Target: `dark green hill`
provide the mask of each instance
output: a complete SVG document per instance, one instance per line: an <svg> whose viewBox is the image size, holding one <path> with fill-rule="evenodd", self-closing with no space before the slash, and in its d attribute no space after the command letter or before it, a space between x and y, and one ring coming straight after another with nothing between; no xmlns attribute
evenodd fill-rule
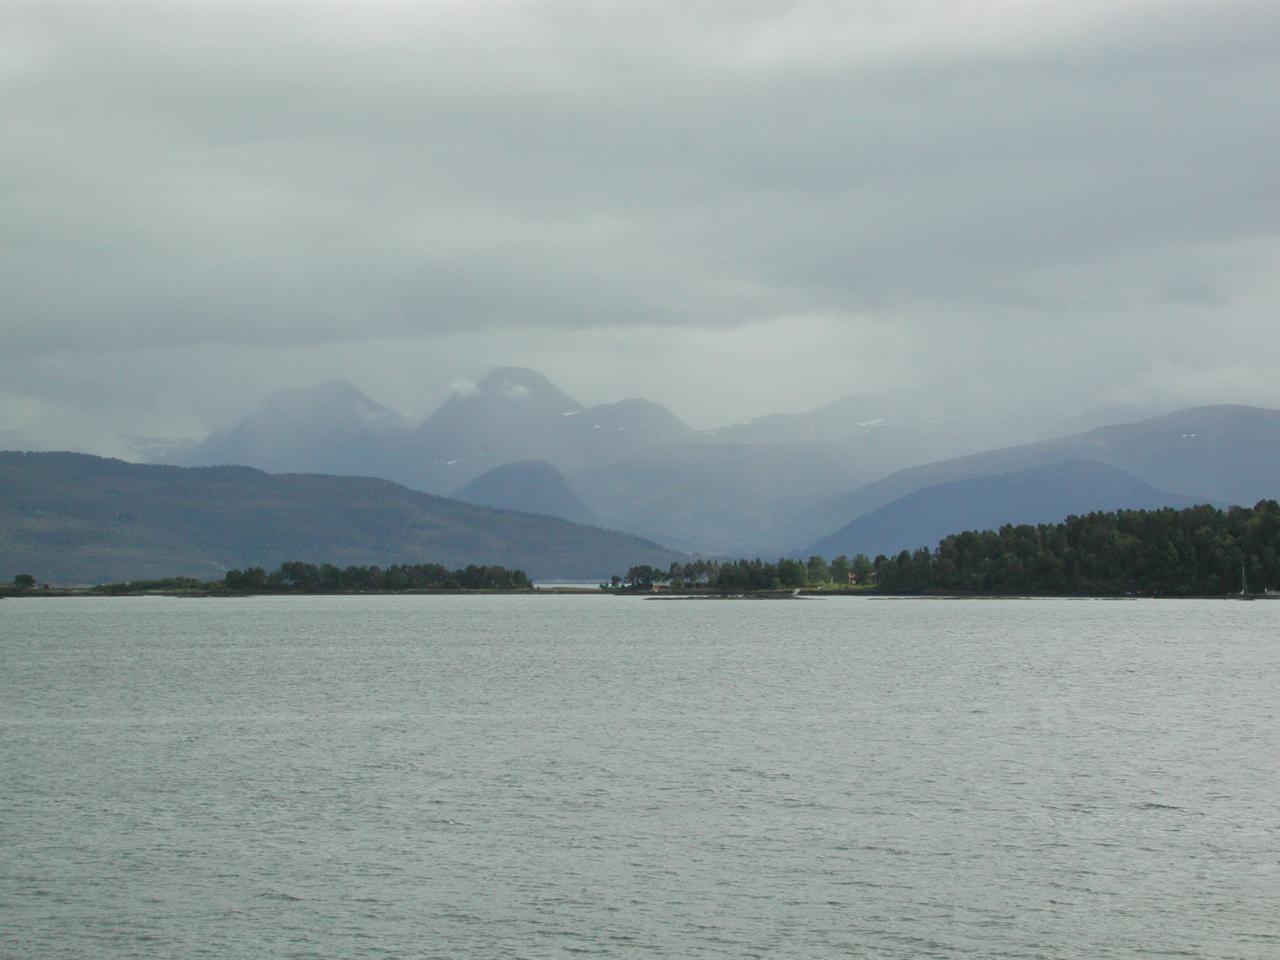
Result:
<svg viewBox="0 0 1280 960"><path fill-rule="evenodd" d="M546 517L492 509L413 491L390 482L373 478L302 474L271 475L248 467L189 468L133 464L81 454L0 452L0 580L30 572L45 583L93 583L175 575L218 578L228 569L255 565L273 567L290 560L348 565L432 562L454 567L475 563L520 568L534 578L595 579L640 561L665 566L679 555L641 538Z"/></svg>

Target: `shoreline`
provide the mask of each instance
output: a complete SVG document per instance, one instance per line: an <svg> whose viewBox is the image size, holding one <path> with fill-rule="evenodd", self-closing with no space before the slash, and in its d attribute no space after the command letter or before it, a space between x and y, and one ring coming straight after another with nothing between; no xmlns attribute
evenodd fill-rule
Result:
<svg viewBox="0 0 1280 960"><path fill-rule="evenodd" d="M0 590L0 600L15 599L134 598L144 597L230 599L273 597L385 597L408 596L562 596L627 597L664 601L766 600L800 600L824 598L902 600L1099 600L1122 601L1149 600L1214 600L1235 601L1280 600L1280 593L1193 595L1182 596L1138 594L1125 595L1077 594L992 594L982 593L892 594L867 591L775 590L734 593L695 592L666 594L607 590L568 586L524 589L452 589L430 590L302 592L247 592L184 590L105 591L89 587L50 587L20 591Z"/></svg>
<svg viewBox="0 0 1280 960"><path fill-rule="evenodd" d="M20 592L0 592L0 599L56 599L165 597L179 599L203 598L224 599L271 597L383 597L406 596L514 596L543 594L550 595L580 594L585 595L604 595L602 591L583 588L482 589L455 589L387 591L280 592L272 591L250 592L183 590L166 590L110 591L98 590L92 587L51 587Z"/></svg>

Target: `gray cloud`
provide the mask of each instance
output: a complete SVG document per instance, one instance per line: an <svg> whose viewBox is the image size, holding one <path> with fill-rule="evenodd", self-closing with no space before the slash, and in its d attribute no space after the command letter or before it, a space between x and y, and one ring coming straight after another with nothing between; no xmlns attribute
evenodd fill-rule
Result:
<svg viewBox="0 0 1280 960"><path fill-rule="evenodd" d="M416 371L373 376L416 407L493 361L540 365L588 402L662 383L680 412L816 402L850 389L847 382L816 386L817 375L920 382L1048 397L1197 394L1217 383L1230 398L1280 404L1275 363L1240 346L1273 336L1280 227L1279 7L1265 3L1157 4L713 4L686 11L667 4L7 5L1 9L4 161L0 174L4 357L0 361L10 429L28 429L34 408L115 410L121 421L161 404L204 423L277 382L417 360ZM733 339L787 352L790 367L733 353ZM198 383L209 393L194 402L169 382ZM840 346L811 341L815 322ZM755 380L753 396L722 399ZM697 381L689 344L702 351Z"/></svg>

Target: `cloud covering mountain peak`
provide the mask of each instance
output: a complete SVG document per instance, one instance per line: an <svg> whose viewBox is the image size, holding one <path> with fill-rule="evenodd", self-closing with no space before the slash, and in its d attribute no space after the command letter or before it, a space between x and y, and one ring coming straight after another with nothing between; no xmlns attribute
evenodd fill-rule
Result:
<svg viewBox="0 0 1280 960"><path fill-rule="evenodd" d="M947 395L984 395L1013 409L1081 407L1117 397L1172 406L1212 402L1280 403L1278 354L1241 348L1269 337L1280 300L1274 265L1280 244L1279 6L1228 0L1159 4L890 3L590 4L542 0L528 4L3 5L5 162L0 172L1 269L0 430L25 431L41 442L137 429L188 431L276 388L283 370L296 386L339 374L372 384L395 406L425 414L450 378L499 356L548 372L585 404L654 395L703 427L779 410L807 410L838 393L914 384Z"/></svg>

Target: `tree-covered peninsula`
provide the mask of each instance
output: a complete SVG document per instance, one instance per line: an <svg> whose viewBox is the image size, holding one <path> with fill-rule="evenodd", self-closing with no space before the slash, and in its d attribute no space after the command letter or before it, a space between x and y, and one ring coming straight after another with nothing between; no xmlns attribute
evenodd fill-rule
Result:
<svg viewBox="0 0 1280 960"><path fill-rule="evenodd" d="M395 564L388 566L339 566L290 561L269 572L260 566L228 570L222 579L209 581L180 576L116 582L87 587L53 587L37 585L36 578L28 574L18 575L9 586L0 584L0 596L132 595L161 594L192 596L208 596L316 594L372 594L450 592L515 592L533 590L533 584L524 571L496 565L473 565L451 570L440 564Z"/></svg>
<svg viewBox="0 0 1280 960"><path fill-rule="evenodd" d="M962 532L945 537L933 550L925 547L891 556L837 558L829 564L819 555L805 561L783 558L774 563L752 560L674 564L664 572L642 564L602 586L612 590L642 592L664 589L716 594L800 590L852 590L899 595L923 594L1183 597L1273 593L1280 588L1280 503L1265 499L1254 506L1222 510L1206 505L1184 509L1124 510L1073 516L1057 524L1006 525L996 530Z"/></svg>
<svg viewBox="0 0 1280 960"><path fill-rule="evenodd" d="M1133 510L1092 513L1055 524L1007 526L995 531L957 533L943 539L935 550L905 551L878 564L878 584L881 591L896 593L954 592L991 594L1216 596L1247 591L1259 593L1280 588L1280 503L1265 499L1252 508L1236 507L1223 511L1207 505L1187 509Z"/></svg>

